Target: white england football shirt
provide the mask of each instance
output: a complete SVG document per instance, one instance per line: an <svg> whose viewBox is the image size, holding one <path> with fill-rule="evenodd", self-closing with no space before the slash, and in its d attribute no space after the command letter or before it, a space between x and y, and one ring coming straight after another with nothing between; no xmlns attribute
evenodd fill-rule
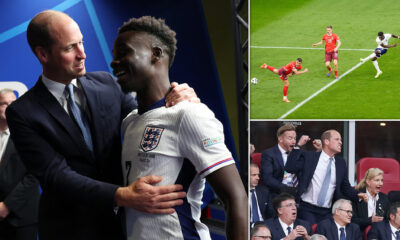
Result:
<svg viewBox="0 0 400 240"><path fill-rule="evenodd" d="M125 118L122 125L124 136L122 155L122 167L126 186L141 177L149 175L155 175L162 176L163 180L159 185L182 184L187 194L183 205L175 207L176 213L168 215L149 214L130 209L126 211L126 223L128 239L143 239L147 240L154 239L182 239L192 237L191 239L211 239L208 228L200 222L201 208L201 201L207 175L223 167L234 163L232 156L224 143L223 126L215 117L211 110L205 104L182 102L171 108L159 107L139 115L136 110Z"/></svg>
<svg viewBox="0 0 400 240"><path fill-rule="evenodd" d="M384 47L380 44L388 45L388 42L392 35L393 34L384 34L384 38L382 41L379 37L379 35L376 39L377 44L378 44L377 48L388 49Z"/></svg>

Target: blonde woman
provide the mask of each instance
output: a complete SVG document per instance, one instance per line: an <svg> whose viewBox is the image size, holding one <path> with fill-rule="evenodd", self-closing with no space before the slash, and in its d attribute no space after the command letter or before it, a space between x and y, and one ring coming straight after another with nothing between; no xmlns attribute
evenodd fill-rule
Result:
<svg viewBox="0 0 400 240"><path fill-rule="evenodd" d="M353 202L353 213L352 222L358 224L362 232L365 228L375 222L381 222L386 218L386 214L389 206L389 203L387 195L381 192L383 184L383 171L378 168L369 168L366 173L365 176L355 188L359 191L367 193L368 199L368 203L361 200L362 201Z"/></svg>

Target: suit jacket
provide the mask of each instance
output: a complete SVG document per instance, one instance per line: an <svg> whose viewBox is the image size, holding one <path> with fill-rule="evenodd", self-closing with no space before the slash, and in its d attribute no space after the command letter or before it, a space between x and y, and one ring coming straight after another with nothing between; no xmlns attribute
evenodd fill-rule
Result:
<svg viewBox="0 0 400 240"><path fill-rule="evenodd" d="M284 173L284 167L282 155L277 144L275 146L266 150L262 152L261 161L261 167L260 171L262 180L265 185L269 188L271 192L275 195L279 194L280 192L285 186L282 182Z"/></svg>
<svg viewBox="0 0 400 240"><path fill-rule="evenodd" d="M263 218L265 220L274 216L274 212L273 212L271 196L268 189L263 185L259 185L255 187L255 193L256 191L258 205Z"/></svg>
<svg viewBox="0 0 400 240"><path fill-rule="evenodd" d="M332 240L339 240L338 230L337 226L334 221L333 218L329 218L319 222L316 229L316 233L324 235L327 239ZM346 237L347 240L362 240L362 235L358 225L357 225L353 223L349 223L346 227L345 229Z"/></svg>
<svg viewBox="0 0 400 240"><path fill-rule="evenodd" d="M286 236L284 230L283 230L277 217L275 218L266 220L265 222L270 229L271 231L272 236L272 240L279 240L285 237ZM296 219L294 223L294 228L299 225L300 225L306 228L308 235L312 236L311 235L312 231L310 224L306 221L300 219ZM303 238L299 238L296 238L296 240L303 240Z"/></svg>
<svg viewBox="0 0 400 240"><path fill-rule="evenodd" d="M297 149L293 149L289 155L285 168L285 170L291 173L296 173L298 178L299 183L298 188L298 196L300 196L307 190L309 185L311 182L318 163L321 152L310 152L304 151ZM358 193L350 184L348 180L347 173L347 167L344 159L339 156L335 156L336 178L336 188L334 192L333 201L342 198L351 199L349 200L358 201Z"/></svg>
<svg viewBox="0 0 400 240"><path fill-rule="evenodd" d="M364 202L363 200L359 199L358 201L352 202L353 208L353 213L352 222L358 224L360 227L361 231L365 231L363 230L368 226L372 224L371 219L371 217L368 217L368 203ZM379 198L376 204L376 213L381 213L381 216L387 218L386 214L387 214L389 206L390 203L386 194L380 192L379 194ZM365 188L360 192L366 192Z"/></svg>
<svg viewBox="0 0 400 240"><path fill-rule="evenodd" d="M391 240L392 238L392 232L390 226L390 224L388 220L384 220L386 221L373 223L371 228L367 235L367 239L370 240L378 239L379 240Z"/></svg>
<svg viewBox="0 0 400 240"><path fill-rule="evenodd" d="M122 119L136 106L131 96L123 94L115 80L110 74L103 72L94 72L78 78L86 97L89 111L90 125L94 151L88 149L79 128L42 82L40 78L36 85L7 108L6 112L12 138L28 170L38 178L43 189L43 193L40 201L39 218L39 236L41 240L52 239L115 239L122 238L120 218L114 214L114 197L116 189L122 184L122 173L120 160L121 150L121 140L120 127Z"/></svg>
<svg viewBox="0 0 400 240"><path fill-rule="evenodd" d="M40 195L39 188L39 181L32 175L27 173L27 171L18 154L15 148L13 141L9 139L0 164L0 202L4 202L10 212L4 221L6 221L11 225L17 227L25 226L37 223L39 202Z"/></svg>

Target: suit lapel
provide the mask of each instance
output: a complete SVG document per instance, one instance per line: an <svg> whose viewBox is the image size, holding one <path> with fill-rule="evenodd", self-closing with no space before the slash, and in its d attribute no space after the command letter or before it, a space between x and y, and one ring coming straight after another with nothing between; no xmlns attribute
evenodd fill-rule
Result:
<svg viewBox="0 0 400 240"><path fill-rule="evenodd" d="M331 224L331 230L333 234L334 239L340 240L339 239L339 237L337 225L335 223L333 219L330 219L331 223L330 226Z"/></svg>
<svg viewBox="0 0 400 240"><path fill-rule="evenodd" d="M281 153L279 148L277 144L275 150L275 152L276 157L278 157L275 159L278 159L279 164L282 169L284 168L282 153Z"/></svg>
<svg viewBox="0 0 400 240"><path fill-rule="evenodd" d="M11 149L15 147L14 146L11 140L11 138L9 138L5 149L2 158L1 156L0 166L0 170L3 169L5 169L8 163L8 159L10 158L10 154L12 153Z"/></svg>
<svg viewBox="0 0 400 240"><path fill-rule="evenodd" d="M386 229L386 239L392 239L392 232L391 230L389 221L387 221L385 225L384 225Z"/></svg>
<svg viewBox="0 0 400 240"><path fill-rule="evenodd" d="M277 216L274 220L274 224L277 232L278 232L278 236L280 236L280 238L284 238L286 235L278 219L278 218Z"/></svg>
<svg viewBox="0 0 400 240"><path fill-rule="evenodd" d="M32 90L36 96L36 98L38 101L59 124L66 132L76 144L78 149L83 152L85 152L91 155L90 151L87 147L79 128L55 98L48 90L42 82L40 77L38 81Z"/></svg>
<svg viewBox="0 0 400 240"><path fill-rule="evenodd" d="M346 232L346 239L353 239L352 232L350 226L350 224L348 224L345 230Z"/></svg>

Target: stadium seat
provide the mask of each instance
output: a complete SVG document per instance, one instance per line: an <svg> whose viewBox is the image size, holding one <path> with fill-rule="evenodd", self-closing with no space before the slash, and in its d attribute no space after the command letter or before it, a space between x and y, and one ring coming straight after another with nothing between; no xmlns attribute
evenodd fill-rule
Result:
<svg viewBox="0 0 400 240"><path fill-rule="evenodd" d="M366 240L367 240L367 235L371 228L371 225L370 225L366 227L364 231L364 234L363 239Z"/></svg>
<svg viewBox="0 0 400 240"><path fill-rule="evenodd" d="M312 227L312 234L314 234L316 232L317 224L313 224Z"/></svg>
<svg viewBox="0 0 400 240"><path fill-rule="evenodd" d="M252 162L258 165L260 169L261 167L261 153L254 153L251 155L252 161Z"/></svg>
<svg viewBox="0 0 400 240"><path fill-rule="evenodd" d="M389 181L400 181L400 166L399 162L395 159L391 158L378 158L366 157L361 159L360 159L357 164L357 182L360 182L362 178L364 178L366 171L370 168L379 168L384 171L384 182Z"/></svg>
<svg viewBox="0 0 400 240"><path fill-rule="evenodd" d="M359 160L357 164L357 182L360 182L362 178L364 178L366 171L370 168L378 168L384 171L384 180L381 192L387 194L391 191L396 190L400 190L400 166L399 162L395 159L391 158L375 158L367 157Z"/></svg>

